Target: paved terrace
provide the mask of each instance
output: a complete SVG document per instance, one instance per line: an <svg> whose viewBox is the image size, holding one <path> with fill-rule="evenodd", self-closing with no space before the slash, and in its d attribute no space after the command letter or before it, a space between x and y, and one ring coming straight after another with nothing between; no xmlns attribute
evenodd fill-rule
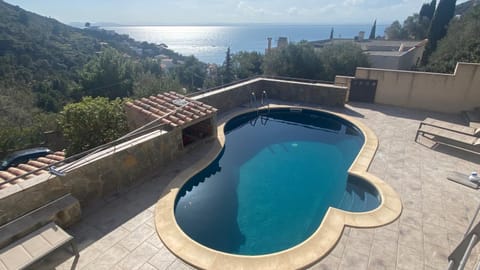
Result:
<svg viewBox="0 0 480 270"><path fill-rule="evenodd" d="M430 117L457 122L461 121L460 116L431 113L386 106L359 103L347 105L344 109L333 109L357 118L369 126L379 138L379 147L369 171L378 176L388 183L400 194L404 206L402 216L394 223L375 229L365 229L345 228L343 235L331 253L310 269L419 269L430 270L447 268L447 256L460 241L479 202L477 191L446 180L449 171L468 172L479 169L480 156L445 147L439 147L433 150L414 142L415 133L421 120ZM153 214L155 204L168 180L173 178L182 168L201 158L203 152L208 148L208 144L199 146L174 164L160 175L141 185L98 203L83 210L83 220L68 230L77 239L81 253L80 259L75 264L71 253L66 249L60 249L32 267L34 269L184 269L193 269L168 252L155 233ZM479 258L480 248L476 246L465 269L472 269ZM427 139L418 140L427 144Z"/></svg>

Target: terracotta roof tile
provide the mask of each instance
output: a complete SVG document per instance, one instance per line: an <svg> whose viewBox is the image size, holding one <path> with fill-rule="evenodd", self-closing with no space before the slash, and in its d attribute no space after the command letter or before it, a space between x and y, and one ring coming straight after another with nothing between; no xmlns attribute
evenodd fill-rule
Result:
<svg viewBox="0 0 480 270"><path fill-rule="evenodd" d="M17 166L19 167L17 168L19 168L25 171L33 171L39 168L37 167L26 164L21 164ZM41 170L36 172L33 174L37 175L48 172L44 170Z"/></svg>
<svg viewBox="0 0 480 270"><path fill-rule="evenodd" d="M190 99L184 96L174 92L166 92L155 96L151 96L147 98L143 98L126 103L126 108L137 115L143 115L143 119L147 122L160 118L162 122L171 126L174 127L186 125L194 120L214 114L218 110L213 107L195 100ZM146 124L146 122L140 124Z"/></svg>
<svg viewBox="0 0 480 270"><path fill-rule="evenodd" d="M39 161L47 164L51 164L57 161L55 161L55 160L44 157L41 157L37 159Z"/></svg>
<svg viewBox="0 0 480 270"><path fill-rule="evenodd" d="M15 167L11 167L7 169L7 172L14 174L16 176L20 176L27 173L28 171L23 170ZM34 176L29 175L25 178L31 178Z"/></svg>
<svg viewBox="0 0 480 270"><path fill-rule="evenodd" d="M4 171L0 171L0 189L6 188L15 184L22 182L35 176L47 172L46 170L41 170L34 173L15 180L10 183L3 183L8 180L36 170L43 167L56 162L61 161L65 159L65 153L62 151L58 151L50 154L45 157L41 157L36 160L31 160L26 163L28 164L20 164L16 167L11 167Z"/></svg>
<svg viewBox="0 0 480 270"><path fill-rule="evenodd" d="M5 182L6 181L2 179L4 178L0 178L0 189L2 189L6 188L10 186L11 186L13 185L9 183L1 184Z"/></svg>
<svg viewBox="0 0 480 270"><path fill-rule="evenodd" d="M53 160L58 161L64 160L64 156L58 156L54 154L50 154L45 157Z"/></svg>
<svg viewBox="0 0 480 270"><path fill-rule="evenodd" d="M13 178L17 176L7 171L0 171L0 177L4 180L8 180Z"/></svg>
<svg viewBox="0 0 480 270"><path fill-rule="evenodd" d="M35 167L40 168L48 165L48 164L41 162L37 160L31 160L27 162L27 164Z"/></svg>

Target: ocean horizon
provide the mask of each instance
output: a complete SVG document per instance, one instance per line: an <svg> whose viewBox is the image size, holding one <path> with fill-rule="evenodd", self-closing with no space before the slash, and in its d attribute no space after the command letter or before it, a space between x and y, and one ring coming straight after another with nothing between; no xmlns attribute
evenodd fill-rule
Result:
<svg viewBox="0 0 480 270"><path fill-rule="evenodd" d="M323 25L289 24L245 24L243 25L228 24L224 25L194 25L196 26L182 25L144 26L120 26L102 27L103 29L112 30L120 34L126 34L138 41L144 41L159 44L163 43L167 45L169 49L186 56L193 55L201 61L208 63L222 64L229 46L232 53L243 51L255 51L263 54L267 46L267 38L272 37L272 46L276 46L279 37L287 37L289 42L299 42L303 40L312 41L320 40L329 38L332 27L334 28L334 38L352 38L358 35L360 31L364 31L367 38L370 33L372 25L363 24ZM376 30L376 36L383 36L386 25L377 25Z"/></svg>

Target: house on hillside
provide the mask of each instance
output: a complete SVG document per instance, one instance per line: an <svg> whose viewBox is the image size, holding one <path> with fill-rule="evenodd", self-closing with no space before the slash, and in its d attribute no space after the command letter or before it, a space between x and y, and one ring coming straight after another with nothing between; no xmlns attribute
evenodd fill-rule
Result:
<svg viewBox="0 0 480 270"><path fill-rule="evenodd" d="M354 43L361 47L364 53L367 54L372 68L389 69L410 70L417 65L421 60L427 41L426 39L421 41L401 40L386 40L380 39L370 40L364 39L362 33L354 39L330 39L310 42L314 47L319 49L333 44L346 43Z"/></svg>
<svg viewBox="0 0 480 270"><path fill-rule="evenodd" d="M286 37L279 37L277 41L277 47L272 47L272 38L270 37L267 38L268 43L267 47L265 51L265 53L267 53L273 50L280 48L286 48L288 45L288 38Z"/></svg>

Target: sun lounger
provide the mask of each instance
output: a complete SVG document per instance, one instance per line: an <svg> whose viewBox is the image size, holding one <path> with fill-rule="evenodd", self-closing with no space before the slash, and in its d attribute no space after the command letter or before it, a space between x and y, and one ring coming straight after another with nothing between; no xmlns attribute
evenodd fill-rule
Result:
<svg viewBox="0 0 480 270"><path fill-rule="evenodd" d="M424 125L436 127L442 129L448 130L467 135L478 137L480 137L480 128L475 128L467 126L452 123L434 119L430 118L426 118L425 120L420 123L420 125L419 130Z"/></svg>
<svg viewBox="0 0 480 270"><path fill-rule="evenodd" d="M423 121L416 133L415 141L417 141L419 135L425 136L426 135L430 135L428 138L436 142L436 143L443 144L470 151L476 153L480 153L480 138L460 132L454 131L450 129L424 124L423 125Z"/></svg>

